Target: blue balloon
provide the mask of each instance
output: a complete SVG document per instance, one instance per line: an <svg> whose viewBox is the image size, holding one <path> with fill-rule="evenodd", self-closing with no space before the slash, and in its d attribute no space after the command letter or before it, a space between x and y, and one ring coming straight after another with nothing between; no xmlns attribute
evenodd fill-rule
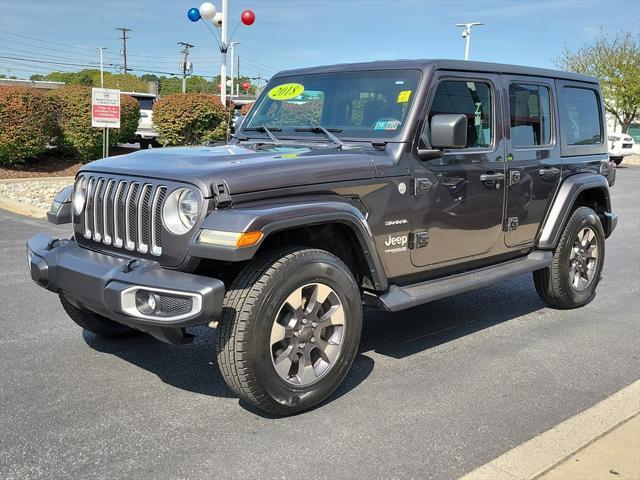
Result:
<svg viewBox="0 0 640 480"><path fill-rule="evenodd" d="M201 18L201 16L198 8L191 8L190 10L189 8L187 15L190 21L195 22L199 21Z"/></svg>

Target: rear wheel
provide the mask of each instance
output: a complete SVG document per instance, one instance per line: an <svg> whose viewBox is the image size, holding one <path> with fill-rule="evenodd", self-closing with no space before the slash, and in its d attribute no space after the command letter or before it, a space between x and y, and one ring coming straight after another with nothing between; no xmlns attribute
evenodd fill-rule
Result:
<svg viewBox="0 0 640 480"><path fill-rule="evenodd" d="M143 139L141 139L139 143L140 145L140 149L148 149L150 145L151 147L152 142L151 140Z"/></svg>
<svg viewBox="0 0 640 480"><path fill-rule="evenodd" d="M219 366L228 385L241 397L262 410L280 415L293 414L316 405L330 395L344 379L357 352L361 329L362 311L360 291L348 267L339 259L326 251L306 249L282 251L258 260L244 269L232 284L227 294L218 332L217 354Z"/></svg>
<svg viewBox="0 0 640 480"><path fill-rule="evenodd" d="M98 336L106 338L125 338L137 334L138 331L92 312L78 308L70 302L64 295L60 294L60 300L65 311L74 322L84 329Z"/></svg>
<svg viewBox="0 0 640 480"><path fill-rule="evenodd" d="M555 251L552 266L539 270L533 273L536 290L543 301L550 307L567 309L581 307L592 299L600 279L605 253L605 235L599 218L595 211L587 207L579 207L573 213L567 223Z"/></svg>

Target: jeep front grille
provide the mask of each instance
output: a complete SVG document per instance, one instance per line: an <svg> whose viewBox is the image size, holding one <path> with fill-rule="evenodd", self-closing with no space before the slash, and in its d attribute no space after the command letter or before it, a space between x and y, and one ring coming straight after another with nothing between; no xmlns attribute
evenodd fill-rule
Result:
<svg viewBox="0 0 640 480"><path fill-rule="evenodd" d="M99 176L87 176L87 193L83 218L85 239L91 240L131 251L158 256L162 255L162 207L168 187L140 181L130 181Z"/></svg>

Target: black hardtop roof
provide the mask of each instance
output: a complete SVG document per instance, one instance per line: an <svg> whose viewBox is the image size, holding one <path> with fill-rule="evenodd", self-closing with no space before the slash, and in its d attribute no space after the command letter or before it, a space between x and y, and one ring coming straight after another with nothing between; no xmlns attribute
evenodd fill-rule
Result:
<svg viewBox="0 0 640 480"><path fill-rule="evenodd" d="M305 74L329 73L353 71L408 69L416 69L425 70L429 69L442 70L450 70L489 73L498 73L544 77L592 83L598 83L597 78L575 73L556 70L505 64L459 60L437 59L417 59L415 60L387 60L357 63L350 63L304 68L279 72L273 78Z"/></svg>

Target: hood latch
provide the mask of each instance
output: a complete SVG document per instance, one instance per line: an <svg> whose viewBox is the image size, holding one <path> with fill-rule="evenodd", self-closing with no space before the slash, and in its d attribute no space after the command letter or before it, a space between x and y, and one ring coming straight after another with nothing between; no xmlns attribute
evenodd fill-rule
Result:
<svg viewBox="0 0 640 480"><path fill-rule="evenodd" d="M216 209L220 209L229 208L232 206L232 199L229 193L229 187L225 180L220 180L216 181L212 184L212 189L214 198L214 202Z"/></svg>

